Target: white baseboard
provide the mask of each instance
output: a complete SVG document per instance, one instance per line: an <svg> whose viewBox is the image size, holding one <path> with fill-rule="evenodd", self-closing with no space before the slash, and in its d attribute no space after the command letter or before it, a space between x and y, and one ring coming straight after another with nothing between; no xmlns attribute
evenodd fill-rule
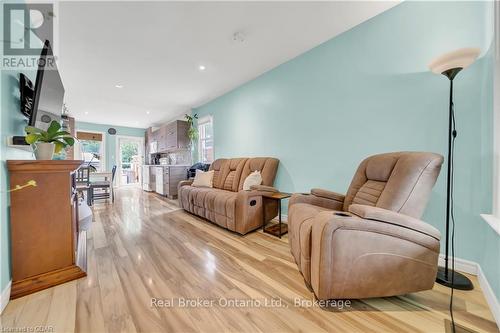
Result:
<svg viewBox="0 0 500 333"><path fill-rule="evenodd" d="M500 327L500 304L490 285L479 264L471 261L459 258L455 258L455 269L459 271L477 276L481 289L486 300L488 304L494 318L498 326ZM444 266L444 254L440 254L438 263L440 266ZM451 262L449 262L449 266L451 267Z"/></svg>
<svg viewBox="0 0 500 333"><path fill-rule="evenodd" d="M12 280L10 280L7 285L1 293L0 298L0 314L1 314L7 305L10 299L10 294L11 290Z"/></svg>
<svg viewBox="0 0 500 333"><path fill-rule="evenodd" d="M500 305L499 301L493 291L480 266L478 264L478 278L480 286L486 299L498 327L500 327Z"/></svg>
<svg viewBox="0 0 500 333"><path fill-rule="evenodd" d="M467 260L459 258L455 258L455 270L474 275L478 275L478 264L474 262ZM445 255L440 253L438 263L439 266L445 266L445 260L444 262ZM451 257L450 255L449 267L450 269L451 267Z"/></svg>

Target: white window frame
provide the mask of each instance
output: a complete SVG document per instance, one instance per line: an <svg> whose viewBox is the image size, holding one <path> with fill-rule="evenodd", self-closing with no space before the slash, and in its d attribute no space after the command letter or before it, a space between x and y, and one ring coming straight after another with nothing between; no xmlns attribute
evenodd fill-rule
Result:
<svg viewBox="0 0 500 333"><path fill-rule="evenodd" d="M493 115L493 125L494 127L493 134L493 195L492 214L481 214L484 220L500 235L500 132L500 55L500 27L500 5L499 1L494 1L494 31L493 35L494 41L494 79L493 88L494 92Z"/></svg>
<svg viewBox="0 0 500 333"><path fill-rule="evenodd" d="M82 129L76 129L75 134L78 132L84 132L91 133L100 134L102 138L102 155L100 161L100 170L97 171L100 172L104 172L107 170L106 149L106 133L101 131L90 130ZM74 155L79 157L77 158L81 158L81 151L82 153L81 146L78 139L77 141L76 139L77 144L75 144L75 150Z"/></svg>
<svg viewBox="0 0 500 333"><path fill-rule="evenodd" d="M213 140L214 151L215 149L215 138L213 116L211 115L200 117L197 122L197 129L199 134L200 132L200 126L205 124L207 123L211 123L212 127L213 135L212 142ZM198 137L198 159L201 163L202 161L202 148L201 150L202 145L201 144L202 140L200 134ZM208 163L213 163L213 159L212 161L208 161ZM214 152L214 159L215 157L215 150Z"/></svg>

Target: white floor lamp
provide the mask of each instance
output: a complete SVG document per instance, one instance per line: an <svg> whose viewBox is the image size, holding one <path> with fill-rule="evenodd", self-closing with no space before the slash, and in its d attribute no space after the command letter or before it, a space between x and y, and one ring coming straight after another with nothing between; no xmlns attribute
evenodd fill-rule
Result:
<svg viewBox="0 0 500 333"><path fill-rule="evenodd" d="M453 224L452 235L452 258L454 254L453 238L454 232L453 199L453 181L454 151L454 143L457 133L455 123L455 119L453 99L453 80L458 73L473 63L480 53L480 49L476 48L463 48L440 56L434 60L429 64L429 68L432 72L446 76L450 82L449 111L448 146L447 185L446 218L446 234L445 257L445 267L439 267L436 280L440 284L453 288L463 290L469 290L473 289L473 283L464 275L454 271L454 267L449 268L449 263L450 217Z"/></svg>

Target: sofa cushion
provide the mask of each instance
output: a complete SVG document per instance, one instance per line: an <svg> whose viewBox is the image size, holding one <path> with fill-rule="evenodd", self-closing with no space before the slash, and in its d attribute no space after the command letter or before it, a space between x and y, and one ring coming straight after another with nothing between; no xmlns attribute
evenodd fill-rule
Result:
<svg viewBox="0 0 500 333"><path fill-rule="evenodd" d="M239 183L238 190L242 190L244 181L249 174L255 171L260 171L262 178L262 185L273 186L275 177L276 176L279 160L274 158L264 157L256 157L254 158L249 158L246 162L241 175Z"/></svg>
<svg viewBox="0 0 500 333"><path fill-rule="evenodd" d="M205 197L204 207L209 210L221 215L228 216L226 217L234 218L234 214L235 202L237 193L231 191L221 190L218 189L208 192Z"/></svg>
<svg viewBox="0 0 500 333"><path fill-rule="evenodd" d="M396 152L371 156L362 161L357 170L348 189L344 203L343 210L348 211L350 204L362 204L387 209L417 218L421 217L427 202L428 196L436 180L443 162L443 157L439 154L419 152Z"/></svg>
<svg viewBox="0 0 500 333"><path fill-rule="evenodd" d="M218 188L230 191L237 192L239 185L242 172L245 165L248 159L246 158L233 158L225 161L224 165L222 169L221 178L221 182L217 188Z"/></svg>
<svg viewBox="0 0 500 333"><path fill-rule="evenodd" d="M182 189L181 198L184 204L188 201L188 205L185 208L192 212L224 227L227 227L227 219L233 220L235 213L235 205L237 193L235 192L211 188L199 188L191 186L183 186Z"/></svg>
<svg viewBox="0 0 500 333"><path fill-rule="evenodd" d="M213 182L213 187L218 188L222 188L221 183L223 180L222 174L225 163L228 159L216 159L211 165L209 169L214 171Z"/></svg>

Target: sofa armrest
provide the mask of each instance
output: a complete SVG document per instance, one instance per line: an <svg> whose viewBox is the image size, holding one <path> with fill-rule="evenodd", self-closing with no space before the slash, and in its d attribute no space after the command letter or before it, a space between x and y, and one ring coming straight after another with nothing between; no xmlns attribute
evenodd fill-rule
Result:
<svg viewBox="0 0 500 333"><path fill-rule="evenodd" d="M181 187L185 186L189 186L190 185L193 183L193 180L183 180L178 183L177 190L180 197ZM182 204L181 202L181 206L182 208ZM179 201L181 201L180 199Z"/></svg>
<svg viewBox="0 0 500 333"><path fill-rule="evenodd" d="M249 188L253 191L255 191L270 192L275 193L279 192L279 190L271 186L261 185L253 185Z"/></svg>
<svg viewBox="0 0 500 333"><path fill-rule="evenodd" d="M193 180L182 180L184 181L180 181L178 184L178 188L182 187L183 186L187 186L192 184L193 182Z"/></svg>
<svg viewBox="0 0 500 333"><path fill-rule="evenodd" d="M381 208L357 204L354 204L349 206L349 212L364 219L388 223L422 233L432 237L439 241L440 239L440 232L435 228L429 224L415 218L392 211Z"/></svg>
<svg viewBox="0 0 500 333"><path fill-rule="evenodd" d="M261 227L263 223L267 223L278 214L278 208L277 201L273 200L265 200L264 196L276 191L277 192L275 188L267 186L262 187L261 186L250 189L252 190L242 190L237 192L235 200L235 214L233 222L228 222L228 227L230 223L235 223L228 228L237 232L243 234Z"/></svg>
<svg viewBox="0 0 500 333"><path fill-rule="evenodd" d="M293 205L301 203L308 204L321 207L327 209L340 211L343 210L343 201L335 200L323 196L319 196L312 194L301 193L293 194L289 201L289 209ZM330 192L333 193L335 192Z"/></svg>
<svg viewBox="0 0 500 333"><path fill-rule="evenodd" d="M312 188L314 189L311 189L311 194L317 197L338 201L343 203L345 199L345 195L335 192L323 189L316 188Z"/></svg>

